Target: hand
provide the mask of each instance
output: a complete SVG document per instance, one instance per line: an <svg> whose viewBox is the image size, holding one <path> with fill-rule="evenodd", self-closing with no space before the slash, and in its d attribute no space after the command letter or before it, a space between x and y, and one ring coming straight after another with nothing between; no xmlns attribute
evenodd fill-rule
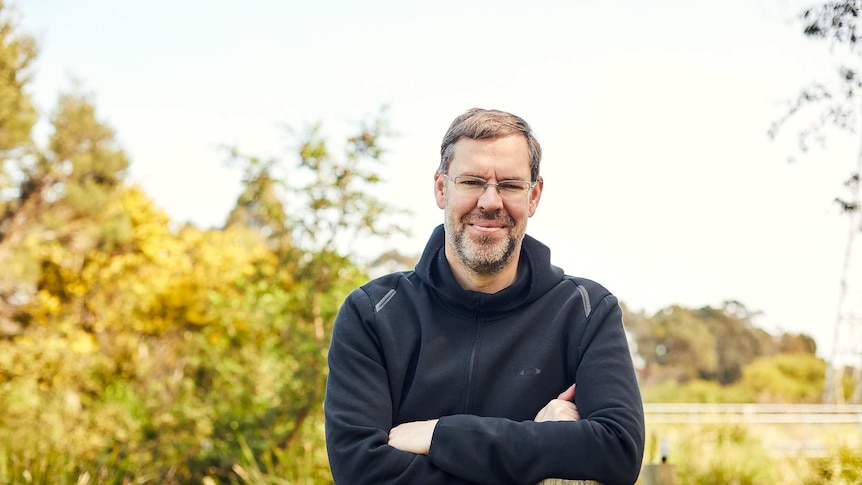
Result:
<svg viewBox="0 0 862 485"><path fill-rule="evenodd" d="M433 420L402 423L390 430L388 444L393 447L398 449L416 454L427 455L430 449L431 440L438 420L433 418Z"/></svg>
<svg viewBox="0 0 862 485"><path fill-rule="evenodd" d="M545 406L541 409L534 420L536 422L559 421L577 421L581 419L574 401L575 393L575 383L556 398L552 400Z"/></svg>

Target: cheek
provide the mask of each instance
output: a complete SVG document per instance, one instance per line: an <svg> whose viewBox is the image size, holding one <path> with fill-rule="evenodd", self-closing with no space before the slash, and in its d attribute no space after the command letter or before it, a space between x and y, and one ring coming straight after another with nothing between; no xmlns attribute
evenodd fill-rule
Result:
<svg viewBox="0 0 862 485"><path fill-rule="evenodd" d="M467 200L457 197L445 197L445 207L450 213L461 214L468 213L476 209L476 202Z"/></svg>
<svg viewBox="0 0 862 485"><path fill-rule="evenodd" d="M525 219L531 216L531 207L528 201L527 203L506 205L506 211L508 212L509 216L516 220L520 220Z"/></svg>

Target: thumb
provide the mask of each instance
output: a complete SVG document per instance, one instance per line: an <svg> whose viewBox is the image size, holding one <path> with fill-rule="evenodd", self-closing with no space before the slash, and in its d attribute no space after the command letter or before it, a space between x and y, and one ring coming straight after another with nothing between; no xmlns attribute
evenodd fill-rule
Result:
<svg viewBox="0 0 862 485"><path fill-rule="evenodd" d="M575 395L575 388L576 384L572 384L570 387L560 394L559 393L558 399L573 402Z"/></svg>

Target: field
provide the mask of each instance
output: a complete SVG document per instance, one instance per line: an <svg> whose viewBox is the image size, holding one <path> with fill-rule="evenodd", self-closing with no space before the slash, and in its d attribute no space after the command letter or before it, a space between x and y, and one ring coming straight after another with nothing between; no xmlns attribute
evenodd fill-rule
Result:
<svg viewBox="0 0 862 485"><path fill-rule="evenodd" d="M816 485L862 483L862 406L792 405L755 405L647 404L645 408L647 425L647 446L644 463L660 463L663 457L675 467L676 484L739 484L786 483Z"/></svg>

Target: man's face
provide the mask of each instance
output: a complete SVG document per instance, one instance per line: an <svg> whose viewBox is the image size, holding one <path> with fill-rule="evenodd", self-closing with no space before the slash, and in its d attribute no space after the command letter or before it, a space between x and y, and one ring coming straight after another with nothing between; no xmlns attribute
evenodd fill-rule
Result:
<svg viewBox="0 0 862 485"><path fill-rule="evenodd" d="M463 265L477 275L496 275L511 263L516 263L527 224L527 219L534 214L542 191L542 180L532 189L514 198L501 196L494 186L490 186L480 195L472 195L456 190L455 184L438 173L435 177L435 190L438 206L445 210L445 226L447 245ZM480 140L462 138L455 143L454 154L447 173L452 178L465 175L480 177L494 184L504 180L530 181L530 169L529 152L526 140L521 134L506 137Z"/></svg>

